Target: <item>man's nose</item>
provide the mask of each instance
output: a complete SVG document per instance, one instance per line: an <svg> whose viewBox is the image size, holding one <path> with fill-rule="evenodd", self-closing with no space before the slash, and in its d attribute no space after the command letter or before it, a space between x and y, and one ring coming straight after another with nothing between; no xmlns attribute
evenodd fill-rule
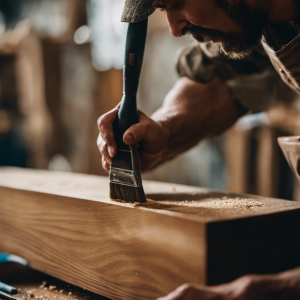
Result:
<svg viewBox="0 0 300 300"><path fill-rule="evenodd" d="M179 13L181 12L177 12L170 10L166 10L166 14L169 25L170 30L172 35L175 37L181 37L183 28L187 27L189 24L189 22Z"/></svg>

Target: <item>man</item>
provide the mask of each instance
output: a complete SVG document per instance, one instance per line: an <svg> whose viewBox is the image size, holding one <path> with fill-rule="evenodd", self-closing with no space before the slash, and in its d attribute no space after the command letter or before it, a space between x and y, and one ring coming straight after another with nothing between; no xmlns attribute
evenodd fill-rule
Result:
<svg viewBox="0 0 300 300"><path fill-rule="evenodd" d="M183 152L197 144L201 139L218 135L235 123L237 119L249 111L260 111L268 108L277 96L282 87L279 82L279 78L296 93L300 95L300 39L298 9L300 13L300 0L150 0L127 0L122 18L126 22L137 22L143 20L157 8L163 10L168 20L171 33L177 37L187 34L192 35L199 43L184 49L177 59L177 69L181 77L166 97L162 107L150 117L139 111L139 123L129 128L124 135L124 142L129 145L141 142L142 148L140 153L142 168L146 170ZM205 300L220 299L224 300L269 299L300 299L300 268L279 274L262 276L251 275L240 278L234 282L214 287L205 287L193 284L186 284L162 299L201 299ZM112 128L119 106L98 119L99 131L98 146L102 155L102 163L105 170L109 171L110 164L117 151Z"/></svg>

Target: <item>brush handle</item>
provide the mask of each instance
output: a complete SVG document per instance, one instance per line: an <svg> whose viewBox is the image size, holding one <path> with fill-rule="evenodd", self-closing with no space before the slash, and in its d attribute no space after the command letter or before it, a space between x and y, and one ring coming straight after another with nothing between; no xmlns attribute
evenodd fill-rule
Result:
<svg viewBox="0 0 300 300"><path fill-rule="evenodd" d="M127 129L138 122L137 113L136 95L138 90L139 80L144 54L147 32L148 19L142 20L144 21L129 24L127 34L123 76L123 96L117 118L114 124L114 131L118 149L129 150L129 148L123 141L123 135Z"/></svg>
<svg viewBox="0 0 300 300"><path fill-rule="evenodd" d="M140 22L134 23L129 24L127 33L125 53L124 64L124 77L123 75L124 83L124 95L136 95L138 87L140 74L142 66L147 33L148 18Z"/></svg>

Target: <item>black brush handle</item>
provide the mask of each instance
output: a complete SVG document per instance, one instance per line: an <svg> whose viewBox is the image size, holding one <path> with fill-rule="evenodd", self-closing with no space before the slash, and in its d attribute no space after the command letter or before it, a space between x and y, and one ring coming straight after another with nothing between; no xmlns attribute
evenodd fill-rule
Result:
<svg viewBox="0 0 300 300"><path fill-rule="evenodd" d="M123 78L123 90L124 94L121 103L117 118L114 124L114 131L118 149L129 150L129 148L123 141L123 135L127 129L138 122L137 113L136 95L138 90L139 80L144 54L147 32L148 19L142 20L144 21L129 24L127 34L124 65Z"/></svg>

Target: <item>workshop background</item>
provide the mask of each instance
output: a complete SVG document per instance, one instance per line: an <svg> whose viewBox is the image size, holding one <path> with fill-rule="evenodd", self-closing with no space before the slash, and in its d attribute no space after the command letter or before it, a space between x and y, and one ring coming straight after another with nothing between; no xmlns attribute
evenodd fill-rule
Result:
<svg viewBox="0 0 300 300"><path fill-rule="evenodd" d="M96 145L98 131L96 123L99 116L111 109L120 101L122 94L122 70L125 40L127 25L119 22L124 0L0 0L0 165L48 169L52 170L102 175L106 175L101 166L101 156ZM289 104L278 102L267 112L245 116L231 129L221 137L204 141L188 152L144 174L142 178L219 189L228 189L234 192L258 194L264 196L300 200L300 189L277 144L277 136L300 134L300 100ZM138 107L149 115L160 106L165 96L178 78L174 68L174 57L177 50L185 44L193 42L190 37L177 39L171 36L163 13L155 12L149 19L149 30L138 98Z"/></svg>

